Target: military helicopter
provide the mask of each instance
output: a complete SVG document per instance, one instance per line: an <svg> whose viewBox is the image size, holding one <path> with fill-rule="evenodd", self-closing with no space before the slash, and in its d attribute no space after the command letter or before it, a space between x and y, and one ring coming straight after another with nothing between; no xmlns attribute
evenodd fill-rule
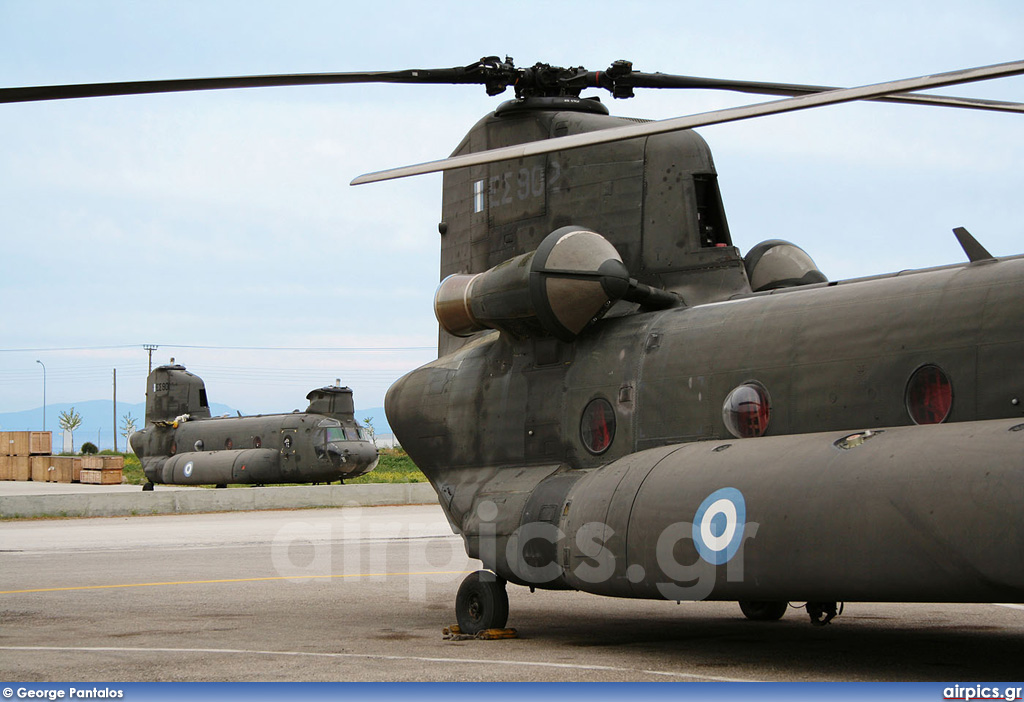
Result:
<svg viewBox="0 0 1024 702"><path fill-rule="evenodd" d="M633 598L736 601L750 620L777 621L791 602L803 602L813 624L827 624L851 601L1021 602L1024 598L1024 528L1017 516L1024 494L1018 458L1024 445L1024 257L995 258L963 227L955 231L969 262L852 280L829 281L800 247L781 240L764 241L742 256L732 243L710 150L692 128L857 100L879 100L1022 113L1021 104L932 95L914 91L1024 73L1024 61L847 89L640 73L623 61L602 72L537 64L529 69L491 56L469 66L437 70L206 79L1 90L0 101L297 84L382 82L483 84L493 96L512 86L517 96L477 123L449 159L359 177L357 183L444 170L440 285L435 298L440 357L396 381L385 398L389 424L432 485L454 531L485 568L466 577L455 600L456 617L467 634L507 625L507 584ZM617 119L582 90L597 87L626 98L637 88L716 88L796 97L657 122Z"/></svg>
<svg viewBox="0 0 1024 702"><path fill-rule="evenodd" d="M283 414L211 418L205 386L202 379L173 363L155 368L147 378L146 427L130 436L131 449L139 456L148 481L142 490L152 491L155 484L197 485L210 484L225 488L228 484L324 483L358 477L372 471L378 463L377 449L354 418L353 394L351 388L330 386L311 391L307 396L310 403L306 411Z"/></svg>

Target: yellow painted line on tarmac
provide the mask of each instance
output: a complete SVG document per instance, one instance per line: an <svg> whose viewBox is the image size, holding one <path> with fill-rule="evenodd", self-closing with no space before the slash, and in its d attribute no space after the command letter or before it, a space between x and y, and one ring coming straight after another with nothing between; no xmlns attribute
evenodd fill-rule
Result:
<svg viewBox="0 0 1024 702"><path fill-rule="evenodd" d="M278 576L243 578L160 582L95 585L26 589L0 591L0 595L40 593L132 588L189 585L224 584L233 583L276 581L288 580L300 582L317 579L334 579L409 576L438 575L464 575L475 571L459 570L461 571L432 571L356 574L307 575L299 576Z"/></svg>

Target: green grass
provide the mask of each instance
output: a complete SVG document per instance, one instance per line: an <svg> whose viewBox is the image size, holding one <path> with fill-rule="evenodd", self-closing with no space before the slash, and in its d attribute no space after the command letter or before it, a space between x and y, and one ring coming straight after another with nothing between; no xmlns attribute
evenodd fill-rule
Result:
<svg viewBox="0 0 1024 702"><path fill-rule="evenodd" d="M368 474L355 479L345 480L346 484L383 483L409 483L426 482L426 478L419 470L403 449L381 449L378 467ZM137 456L131 453L115 453L109 450L103 450L99 455L124 455L123 475L127 484L142 485L147 482L140 462Z"/></svg>
<svg viewBox="0 0 1024 702"><path fill-rule="evenodd" d="M129 484L138 485L142 485L148 482L146 478L140 461L136 455L132 453L116 453L110 450L99 451L99 455L120 455L124 457L123 474L124 481Z"/></svg>
<svg viewBox="0 0 1024 702"><path fill-rule="evenodd" d="M345 480L346 484L381 483L408 483L427 482L426 478L415 465L402 448L380 450L378 466L369 474L350 480Z"/></svg>

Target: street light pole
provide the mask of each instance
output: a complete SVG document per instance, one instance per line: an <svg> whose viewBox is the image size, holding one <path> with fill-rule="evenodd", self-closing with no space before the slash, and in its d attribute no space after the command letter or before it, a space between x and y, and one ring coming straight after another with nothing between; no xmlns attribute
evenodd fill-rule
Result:
<svg viewBox="0 0 1024 702"><path fill-rule="evenodd" d="M45 365L39 360L35 361L42 366L43 372L43 423L42 430L46 432L46 369Z"/></svg>

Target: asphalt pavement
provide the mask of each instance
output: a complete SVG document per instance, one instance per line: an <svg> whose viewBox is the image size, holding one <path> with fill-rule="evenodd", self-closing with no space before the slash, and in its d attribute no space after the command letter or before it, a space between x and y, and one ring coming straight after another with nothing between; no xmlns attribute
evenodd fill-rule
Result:
<svg viewBox="0 0 1024 702"><path fill-rule="evenodd" d="M745 621L735 603L638 601L509 586L510 626L518 629L518 639L446 641L442 629L455 623L454 598L460 581L479 564L469 560L438 506L350 507L346 508L82 519L7 521L0 525L0 679L15 681L449 681L483 681L982 680L1019 680L1024 649L1024 608L1018 605L975 605L847 603L845 612L827 627L812 627L803 611L792 608L779 623Z"/></svg>

